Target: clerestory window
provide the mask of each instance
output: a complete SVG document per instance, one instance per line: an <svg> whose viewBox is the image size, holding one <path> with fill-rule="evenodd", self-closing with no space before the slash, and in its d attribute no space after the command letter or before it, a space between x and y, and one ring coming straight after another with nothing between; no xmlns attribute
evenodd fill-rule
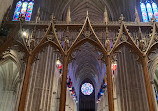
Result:
<svg viewBox="0 0 158 111"><path fill-rule="evenodd" d="M148 22L152 20L150 19L154 16L156 18L156 22L158 22L158 8L156 3L152 1L145 1L147 2L142 2L140 3L140 7L141 9L143 22Z"/></svg>
<svg viewBox="0 0 158 111"><path fill-rule="evenodd" d="M31 17L33 9L34 4L34 0L20 0L19 2L18 0L16 7L13 18L13 21L19 21L20 19L21 18L22 18L26 21L30 21L31 19Z"/></svg>

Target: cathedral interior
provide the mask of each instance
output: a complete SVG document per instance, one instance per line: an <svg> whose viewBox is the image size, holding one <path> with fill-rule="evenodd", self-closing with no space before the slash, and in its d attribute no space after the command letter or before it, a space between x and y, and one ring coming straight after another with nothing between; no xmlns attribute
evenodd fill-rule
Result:
<svg viewBox="0 0 158 111"><path fill-rule="evenodd" d="M0 0L0 111L158 111L158 0L4 0Z"/></svg>

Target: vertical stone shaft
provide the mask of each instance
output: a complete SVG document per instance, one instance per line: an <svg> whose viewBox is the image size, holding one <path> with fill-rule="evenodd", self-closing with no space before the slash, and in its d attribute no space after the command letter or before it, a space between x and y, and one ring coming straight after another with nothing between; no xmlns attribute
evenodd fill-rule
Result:
<svg viewBox="0 0 158 111"><path fill-rule="evenodd" d="M156 111L156 108L154 102L154 95L153 94L151 85L150 80L148 68L148 57L146 56L144 57L143 57L142 61L142 65L144 77L146 90L148 102L149 108L150 111Z"/></svg>
<svg viewBox="0 0 158 111"><path fill-rule="evenodd" d="M111 66L111 57L109 56L107 56L106 71L107 69L107 83L108 95L108 99L109 111L114 111L114 106L113 93L113 84L112 79Z"/></svg>
<svg viewBox="0 0 158 111"><path fill-rule="evenodd" d="M66 97L66 89L67 79L67 75L68 61L68 56L66 55L64 55L64 59L63 70L62 80L61 87L60 102L60 106L59 111L65 111Z"/></svg>
<svg viewBox="0 0 158 111"><path fill-rule="evenodd" d="M22 90L20 100L18 111L24 111L26 99L28 87L30 74L31 68L32 58L31 54L28 58L26 69L25 76L24 78Z"/></svg>

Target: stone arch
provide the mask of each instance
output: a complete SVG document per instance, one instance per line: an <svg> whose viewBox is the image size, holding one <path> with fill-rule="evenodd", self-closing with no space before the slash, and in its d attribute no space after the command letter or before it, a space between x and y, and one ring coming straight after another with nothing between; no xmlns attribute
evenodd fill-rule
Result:
<svg viewBox="0 0 158 111"><path fill-rule="evenodd" d="M20 92L20 85L21 81L20 72L21 69L20 64L17 58L10 54L6 56L3 58L5 59L0 62L0 79L1 83L0 88L0 97L1 102L0 106L0 110L9 111L15 110L16 106L16 104L18 101L18 96Z"/></svg>
<svg viewBox="0 0 158 111"><path fill-rule="evenodd" d="M137 55L139 55L140 58L142 55L143 54L141 54L139 49L135 47L131 44L129 42L123 41L125 42L122 42L115 47L113 51L113 53L118 50L124 46L126 46L131 49L134 50Z"/></svg>
<svg viewBox="0 0 158 111"><path fill-rule="evenodd" d="M91 45L95 47L96 46L100 49L102 49L100 50L104 52L102 53L106 53L104 49L102 48L104 47L102 47L95 41L89 38L83 38L85 39L81 39L80 41L75 42L73 46L69 49L68 53L69 53L70 56L74 50L78 47L79 47L85 43L87 42L91 44Z"/></svg>
<svg viewBox="0 0 158 111"><path fill-rule="evenodd" d="M57 48L63 55L63 51L62 50L55 42L51 41L48 41L42 44L33 51L33 54L34 56L39 53L39 51L50 45L51 46L54 48Z"/></svg>

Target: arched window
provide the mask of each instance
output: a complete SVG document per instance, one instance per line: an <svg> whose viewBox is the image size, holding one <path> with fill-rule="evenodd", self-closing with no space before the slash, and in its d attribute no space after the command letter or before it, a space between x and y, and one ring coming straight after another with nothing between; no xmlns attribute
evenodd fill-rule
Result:
<svg viewBox="0 0 158 111"><path fill-rule="evenodd" d="M32 0L27 0L23 1L20 1L17 3L13 18L13 21L19 21L20 16L21 17L25 19L25 21L30 21L31 19L31 17L33 9L34 4L34 0L30 1Z"/></svg>
<svg viewBox="0 0 158 111"><path fill-rule="evenodd" d="M146 7L144 3L141 3L140 5L142 14L143 22L148 22L148 18L147 14Z"/></svg>
<svg viewBox="0 0 158 111"><path fill-rule="evenodd" d="M23 2L19 1L16 6L16 8L14 14L13 21L18 21L19 17L21 11L22 3Z"/></svg>
<svg viewBox="0 0 158 111"><path fill-rule="evenodd" d="M147 3L146 6L148 14L148 18L150 22L153 15L152 8L150 3Z"/></svg>
<svg viewBox="0 0 158 111"><path fill-rule="evenodd" d="M34 2L31 1L28 5L26 16L25 20L28 21L30 21L33 9Z"/></svg>
<svg viewBox="0 0 158 111"><path fill-rule="evenodd" d="M152 1L148 1L145 3L140 3L140 7L141 9L143 22L147 22L151 21L151 19L153 16L153 14L156 19L156 22L158 22L158 8L156 3Z"/></svg>
<svg viewBox="0 0 158 111"><path fill-rule="evenodd" d="M158 9L157 4L153 2L152 5L153 10L155 18L156 18L156 22L158 22Z"/></svg>

